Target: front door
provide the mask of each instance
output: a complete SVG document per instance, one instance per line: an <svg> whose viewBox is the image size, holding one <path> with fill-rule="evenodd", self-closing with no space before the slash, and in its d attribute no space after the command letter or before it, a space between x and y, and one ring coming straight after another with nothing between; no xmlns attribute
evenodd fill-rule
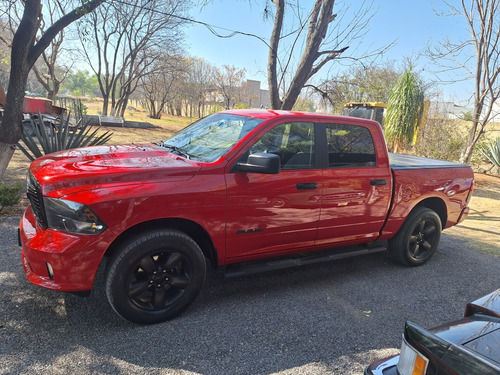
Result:
<svg viewBox="0 0 500 375"><path fill-rule="evenodd" d="M321 207L322 170L317 167L315 147L314 124L293 122L278 125L269 130L254 143L240 160L245 161L249 153L271 153L279 155L281 160L281 170L279 174L237 173L226 172L227 200L226 258L228 262L232 262L256 259L260 257L294 252L314 244Z"/></svg>

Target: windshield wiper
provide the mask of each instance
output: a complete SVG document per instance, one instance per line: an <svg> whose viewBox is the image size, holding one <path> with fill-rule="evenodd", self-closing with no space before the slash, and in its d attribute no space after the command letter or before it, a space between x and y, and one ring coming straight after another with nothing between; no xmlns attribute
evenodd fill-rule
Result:
<svg viewBox="0 0 500 375"><path fill-rule="evenodd" d="M190 159L190 156L188 152L183 149L176 146L162 143L160 143L161 146L169 149L173 152L177 154L186 158L186 159Z"/></svg>

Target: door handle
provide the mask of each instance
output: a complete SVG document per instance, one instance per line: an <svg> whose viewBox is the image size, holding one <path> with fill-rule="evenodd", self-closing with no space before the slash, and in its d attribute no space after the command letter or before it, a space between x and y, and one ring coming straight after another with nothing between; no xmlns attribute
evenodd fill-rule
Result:
<svg viewBox="0 0 500 375"><path fill-rule="evenodd" d="M375 179L370 181L370 185L374 186L378 186L385 185L387 184L387 180L383 179Z"/></svg>
<svg viewBox="0 0 500 375"><path fill-rule="evenodd" d="M318 184L316 183L299 183L296 185L297 189L302 190L307 190L316 189L318 188Z"/></svg>

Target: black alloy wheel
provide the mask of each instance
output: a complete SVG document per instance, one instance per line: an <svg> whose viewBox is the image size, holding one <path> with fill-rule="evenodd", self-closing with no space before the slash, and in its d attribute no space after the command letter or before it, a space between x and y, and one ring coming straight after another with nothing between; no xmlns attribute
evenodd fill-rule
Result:
<svg viewBox="0 0 500 375"><path fill-rule="evenodd" d="M133 267L133 272L131 272L128 283L128 296L133 303L141 309L155 311L163 309L175 303L186 291L189 285L192 271L192 267L188 259L179 252L171 252L163 251L157 254L147 255L139 259Z"/></svg>
<svg viewBox="0 0 500 375"><path fill-rule="evenodd" d="M204 282L206 273L206 265L204 255L195 241L184 233L176 230L155 230L141 235L132 239L117 251L108 263L106 274L106 292L108 300L115 311L125 319L135 323L144 324L158 323L175 317L187 308L196 298L200 292Z"/></svg>
<svg viewBox="0 0 500 375"><path fill-rule="evenodd" d="M409 239L409 254L413 259L417 260L420 258L425 257L427 252L431 251L432 247L435 242L438 229L434 221L423 218L417 223Z"/></svg>
<svg viewBox="0 0 500 375"><path fill-rule="evenodd" d="M441 220L435 211L424 207L416 207L409 215L398 232L395 237L389 240L389 251L396 260L408 266L418 266L423 264L429 260L435 252L439 244L442 226Z"/></svg>

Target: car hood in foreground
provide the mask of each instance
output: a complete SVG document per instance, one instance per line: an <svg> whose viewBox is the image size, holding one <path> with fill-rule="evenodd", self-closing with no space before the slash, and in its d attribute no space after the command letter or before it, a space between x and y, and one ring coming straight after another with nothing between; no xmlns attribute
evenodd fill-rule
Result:
<svg viewBox="0 0 500 375"><path fill-rule="evenodd" d="M496 330L492 331L485 335L479 337L465 344L464 346L473 351L495 362L500 366L500 326L497 322L496 326L498 327Z"/></svg>
<svg viewBox="0 0 500 375"><path fill-rule="evenodd" d="M500 375L500 289L499 289L467 305L463 319L426 330L411 322L406 322L404 336L406 341L416 350L429 360L427 374L437 374L441 375L464 374ZM366 368L365 375L398 375L396 368L399 360L399 355L374 362Z"/></svg>

